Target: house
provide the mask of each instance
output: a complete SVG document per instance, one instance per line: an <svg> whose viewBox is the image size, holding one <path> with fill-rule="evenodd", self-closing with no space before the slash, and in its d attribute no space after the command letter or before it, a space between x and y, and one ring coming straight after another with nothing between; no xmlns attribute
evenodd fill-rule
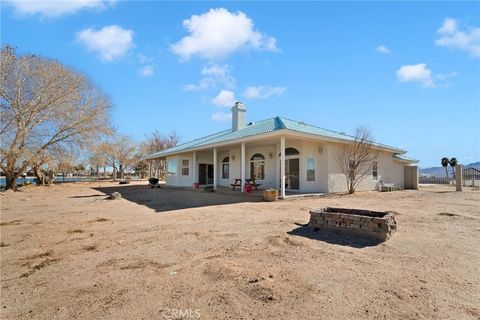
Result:
<svg viewBox="0 0 480 320"><path fill-rule="evenodd" d="M280 195L284 197L286 191L310 193L329 193L346 191L346 179L338 164L336 156L343 145L354 142L354 137L340 133L281 117L276 117L253 123L246 123L246 107L238 101L232 108L232 125L230 129L178 145L172 148L146 156L146 160L166 160L167 166L166 185L187 187L193 184L220 186L230 187L237 178L242 187L238 189L243 191L247 179L253 179L264 188L276 188L282 191ZM394 184L399 188L416 188L416 184L411 180L416 180L417 166L411 166L419 161L404 156L406 151L383 144L376 144L379 150L378 160L372 164L372 174L360 183L356 190L377 190L379 182Z"/></svg>

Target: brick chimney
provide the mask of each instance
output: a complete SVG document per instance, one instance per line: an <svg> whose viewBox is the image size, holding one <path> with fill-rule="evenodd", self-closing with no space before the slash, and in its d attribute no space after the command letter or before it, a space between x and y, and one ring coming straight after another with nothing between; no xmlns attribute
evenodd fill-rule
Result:
<svg viewBox="0 0 480 320"><path fill-rule="evenodd" d="M236 102L234 106L231 108L232 114L232 131L235 131L240 130L246 127L246 107L240 102Z"/></svg>

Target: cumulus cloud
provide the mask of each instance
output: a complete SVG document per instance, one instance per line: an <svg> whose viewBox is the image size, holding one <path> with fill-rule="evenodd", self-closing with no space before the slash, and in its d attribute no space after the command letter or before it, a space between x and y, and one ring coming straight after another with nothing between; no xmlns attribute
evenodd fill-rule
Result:
<svg viewBox="0 0 480 320"><path fill-rule="evenodd" d="M437 31L441 38L435 40L435 44L438 46L445 47L453 49L461 50L469 53L473 57L480 57L480 27L467 27L466 30L460 30L457 20L450 18L445 18L441 27Z"/></svg>
<svg viewBox="0 0 480 320"><path fill-rule="evenodd" d="M220 85L230 89L236 87L236 79L232 76L231 71L231 67L227 64L221 65L215 64L211 64L202 68L201 75L204 77L196 84L188 84L184 86L184 90L187 91L205 90L216 85Z"/></svg>
<svg viewBox="0 0 480 320"><path fill-rule="evenodd" d="M387 54L391 53L391 50L383 44L378 46L374 49L378 52L383 54Z"/></svg>
<svg viewBox="0 0 480 320"><path fill-rule="evenodd" d="M154 70L153 66L149 65L146 65L139 69L139 74L143 77L148 77L153 75L154 74Z"/></svg>
<svg viewBox="0 0 480 320"><path fill-rule="evenodd" d="M259 50L277 51L276 39L265 35L255 29L253 21L244 13L240 11L235 12L231 12L223 8L211 9L207 12L200 15L192 15L190 18L183 21L183 25L189 34L176 43L171 46L171 50L183 60L187 60L194 56L198 56L207 59L212 59L223 58L241 49L249 48Z"/></svg>
<svg viewBox="0 0 480 320"><path fill-rule="evenodd" d="M230 121L231 119L231 113L223 112L219 112L212 114L211 119L211 120L215 121L222 122Z"/></svg>
<svg viewBox="0 0 480 320"><path fill-rule="evenodd" d="M30 0L6 0L5 3L12 6L17 14L26 16L27 15L33 15L38 14L45 17L58 17L63 15L72 14L83 9L105 9L114 5L115 1L111 0L106 1L102 0L82 0L68 1L70 0L56 1Z"/></svg>
<svg viewBox="0 0 480 320"><path fill-rule="evenodd" d="M235 102L235 96L234 92L227 90L221 90L219 94L211 100L212 103L217 106L222 107L228 107L232 106Z"/></svg>
<svg viewBox="0 0 480 320"><path fill-rule="evenodd" d="M432 73L425 63L421 63L413 65L404 65L399 68L396 73L397 77L400 82L416 82L420 83L424 87L434 87L435 85L432 78Z"/></svg>
<svg viewBox="0 0 480 320"><path fill-rule="evenodd" d="M123 56L134 46L133 37L134 32L132 30L128 30L116 25L102 27L102 29L96 30L90 28L80 31L77 35L77 41L85 45L88 51L98 53L102 61L111 61Z"/></svg>
<svg viewBox="0 0 480 320"><path fill-rule="evenodd" d="M243 94L247 99L265 99L275 95L280 95L284 93L286 89L285 87L259 86L248 86Z"/></svg>

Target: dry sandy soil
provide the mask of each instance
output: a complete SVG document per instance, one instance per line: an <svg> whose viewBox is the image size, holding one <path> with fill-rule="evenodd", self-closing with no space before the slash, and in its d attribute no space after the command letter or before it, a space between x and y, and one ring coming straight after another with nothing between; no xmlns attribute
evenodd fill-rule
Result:
<svg viewBox="0 0 480 320"><path fill-rule="evenodd" d="M402 191L387 193L368 192L347 196L333 196L263 203L248 197L166 189L152 190L141 184L121 186L106 182L101 185L81 183L41 188L33 187L21 192L1 193L1 319L174 319L480 319L480 191L455 192L449 187L423 188L419 191ZM304 224L309 221L308 209L325 206L338 206L378 210L395 210L398 230L388 242L374 245L357 239L310 231ZM125 198L120 200L105 200L105 194L118 190Z"/></svg>

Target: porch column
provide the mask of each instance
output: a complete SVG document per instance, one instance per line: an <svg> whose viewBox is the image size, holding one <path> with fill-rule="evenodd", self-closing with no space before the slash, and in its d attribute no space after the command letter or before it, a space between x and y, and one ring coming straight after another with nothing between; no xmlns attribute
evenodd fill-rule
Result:
<svg viewBox="0 0 480 320"><path fill-rule="evenodd" d="M214 190L217 190L217 148L214 148L213 151L213 186Z"/></svg>
<svg viewBox="0 0 480 320"><path fill-rule="evenodd" d="M245 180L245 143L241 143L241 150L240 161L241 179L241 192L244 192Z"/></svg>
<svg viewBox="0 0 480 320"><path fill-rule="evenodd" d="M199 182L195 180L197 180L196 173L196 151L193 151L192 164L192 176L193 182L192 180L192 185L193 187L193 183Z"/></svg>
<svg viewBox="0 0 480 320"><path fill-rule="evenodd" d="M281 137L280 146L280 151L281 157L280 155L281 181L281 197L284 198L285 198L285 137L283 136Z"/></svg>
<svg viewBox="0 0 480 320"><path fill-rule="evenodd" d="M151 162L153 161L149 160L148 163L148 178L151 178L152 176L152 164Z"/></svg>

